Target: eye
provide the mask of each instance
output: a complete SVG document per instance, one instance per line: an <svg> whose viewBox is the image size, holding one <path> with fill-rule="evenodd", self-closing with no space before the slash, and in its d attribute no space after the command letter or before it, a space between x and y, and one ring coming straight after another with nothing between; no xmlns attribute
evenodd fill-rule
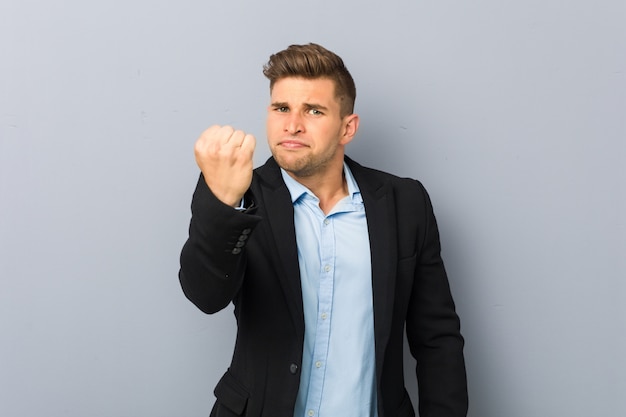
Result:
<svg viewBox="0 0 626 417"><path fill-rule="evenodd" d="M309 114L316 116L323 115L323 114L320 110L313 108L312 108L308 110Z"/></svg>
<svg viewBox="0 0 626 417"><path fill-rule="evenodd" d="M285 113L289 111L289 108L285 106L279 106L274 108L275 111L281 113Z"/></svg>

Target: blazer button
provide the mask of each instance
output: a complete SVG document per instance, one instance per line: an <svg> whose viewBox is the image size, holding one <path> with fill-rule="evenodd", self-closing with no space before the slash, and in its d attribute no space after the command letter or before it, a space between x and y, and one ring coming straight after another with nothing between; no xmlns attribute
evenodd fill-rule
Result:
<svg viewBox="0 0 626 417"><path fill-rule="evenodd" d="M232 251L231 253L234 255L236 255L240 253L241 253L241 248L235 247Z"/></svg>
<svg viewBox="0 0 626 417"><path fill-rule="evenodd" d="M298 365L294 363L293 362L290 366L290 373L294 375L298 372Z"/></svg>

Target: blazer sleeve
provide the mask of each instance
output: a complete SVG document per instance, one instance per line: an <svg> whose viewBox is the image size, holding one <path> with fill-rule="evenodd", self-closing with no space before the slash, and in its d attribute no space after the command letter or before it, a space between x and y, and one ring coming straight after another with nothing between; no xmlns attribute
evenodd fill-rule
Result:
<svg viewBox="0 0 626 417"><path fill-rule="evenodd" d="M441 254L440 238L431 202L426 190L419 184L422 198L418 199L420 207L414 207L419 216L422 231L419 235L417 263L407 319L407 337L411 351L417 362L417 374L419 390L419 401L420 417L466 417L468 404L466 375L463 351L464 341L460 331L460 321L456 312Z"/></svg>
<svg viewBox="0 0 626 417"><path fill-rule="evenodd" d="M181 251L180 260L179 280L186 297L205 313L214 313L224 308L233 300L240 288L243 281L245 268L245 247L250 236L261 219L259 216L254 215L254 207L242 211L229 206L218 200L209 189L201 174L193 196L191 207L192 215L189 228L189 236ZM253 202L252 195L248 193L245 200Z"/></svg>

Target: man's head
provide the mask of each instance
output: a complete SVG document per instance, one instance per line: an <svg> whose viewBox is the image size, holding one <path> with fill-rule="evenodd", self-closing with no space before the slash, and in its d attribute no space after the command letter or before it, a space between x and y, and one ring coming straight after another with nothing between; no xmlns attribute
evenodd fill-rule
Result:
<svg viewBox="0 0 626 417"><path fill-rule="evenodd" d="M353 113L355 94L355 88L353 80L340 57L317 44L293 45L286 49L271 56L268 63L264 68L264 73L270 80L270 102L266 124L268 144L276 163L294 178L310 187L314 184L328 184L343 179L344 148L356 135L359 124L359 116Z"/></svg>
<svg viewBox="0 0 626 417"><path fill-rule="evenodd" d="M263 67L263 73L270 81L270 92L277 81L284 78L292 77L308 79L330 79L335 84L335 96L341 108L341 117L352 114L354 110L354 104L356 96L356 88L352 77L339 56L319 45L311 43L306 45L291 45L286 49L270 56L269 62Z"/></svg>

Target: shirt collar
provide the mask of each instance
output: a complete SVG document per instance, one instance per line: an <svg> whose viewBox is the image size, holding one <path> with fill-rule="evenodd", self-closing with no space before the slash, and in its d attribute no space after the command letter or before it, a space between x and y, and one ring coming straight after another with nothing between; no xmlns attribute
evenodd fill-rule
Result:
<svg viewBox="0 0 626 417"><path fill-rule="evenodd" d="M307 194L317 199L313 192L290 176L286 171L280 168L281 174L291 196L292 203L294 203ZM360 190L356 181L353 176L351 171L346 163L344 161L343 167L343 171L348 188L348 195L350 196L353 203L358 203L362 202Z"/></svg>

